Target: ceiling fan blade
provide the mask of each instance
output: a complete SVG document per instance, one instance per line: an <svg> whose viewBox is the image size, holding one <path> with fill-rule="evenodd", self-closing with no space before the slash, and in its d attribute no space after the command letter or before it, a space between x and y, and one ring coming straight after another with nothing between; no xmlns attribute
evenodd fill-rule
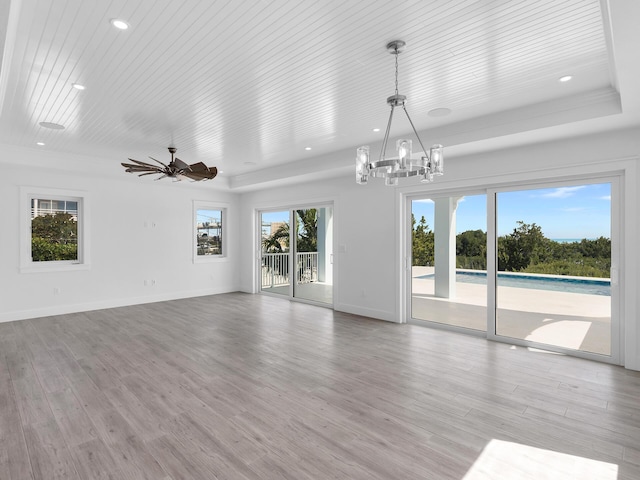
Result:
<svg viewBox="0 0 640 480"><path fill-rule="evenodd" d="M208 167L202 162L198 162L190 165L190 170L193 172L208 171Z"/></svg>
<svg viewBox="0 0 640 480"><path fill-rule="evenodd" d="M206 171L187 172L183 173L183 175L195 181L210 180L214 178L217 174L217 167L206 168Z"/></svg>
<svg viewBox="0 0 640 480"><path fill-rule="evenodd" d="M149 171L156 172L162 172L162 170L158 168L154 167L145 167L134 165L130 165L124 164L122 165L126 168L126 172L145 172Z"/></svg>
<svg viewBox="0 0 640 480"><path fill-rule="evenodd" d="M127 167L138 168L152 168L156 169L160 167L158 167L153 165L147 165L131 164L123 162L123 163L120 164Z"/></svg>
<svg viewBox="0 0 640 480"><path fill-rule="evenodd" d="M163 172L160 171L149 171L151 172L142 173L138 175L139 177L149 175L159 174Z"/></svg>
<svg viewBox="0 0 640 480"><path fill-rule="evenodd" d="M149 163L144 162L129 158L130 161L134 162L139 165L146 166L154 168L158 168L154 165Z"/></svg>
<svg viewBox="0 0 640 480"><path fill-rule="evenodd" d="M173 162L175 166L177 169L182 171L187 170L187 171L190 170L190 166L185 162L176 157Z"/></svg>
<svg viewBox="0 0 640 480"><path fill-rule="evenodd" d="M168 166L162 162L150 156L148 157L153 160L163 166L165 169L169 167Z"/></svg>

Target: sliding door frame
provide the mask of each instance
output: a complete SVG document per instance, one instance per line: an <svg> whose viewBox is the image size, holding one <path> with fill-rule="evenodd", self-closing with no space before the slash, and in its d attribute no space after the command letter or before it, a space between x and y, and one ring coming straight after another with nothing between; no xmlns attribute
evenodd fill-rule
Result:
<svg viewBox="0 0 640 480"><path fill-rule="evenodd" d="M506 181L480 187L469 182L468 186L457 188L438 187L432 183L428 191L414 187L399 190L400 211L402 215L400 239L400 290L401 306L399 310L400 319L404 322L484 337L490 340L528 348L532 348L614 364L624 364L625 354L625 326L628 301L624 299L628 294L628 287L620 280L626 278L624 241L626 234L624 226L625 212L624 201L629 198L624 189L626 175L633 172L633 167L618 169L594 169L586 173L571 173L574 169L562 169L566 173L532 178L523 178ZM610 356L570 349L497 335L496 330L497 217L496 212L496 193L511 191L598 183L611 183L611 191L611 352ZM412 249L411 238L411 206L413 200L420 199L471 195L486 194L487 206L487 332L475 331L469 329L411 318L412 285L411 280Z"/></svg>
<svg viewBox="0 0 640 480"><path fill-rule="evenodd" d="M622 295L620 284L622 258L621 240L624 236L622 217L622 179L620 174L603 174L549 181L544 180L519 183L507 186L487 189L487 339L529 348L534 348L608 363L621 364L624 356L624 325L621 304ZM611 307L610 316L611 326L610 337L611 355L606 355L568 348L500 335L496 332L497 306L497 230L498 212L497 197L499 193L527 190L567 187L603 183L611 183L610 233L611 247Z"/></svg>
<svg viewBox="0 0 640 480"><path fill-rule="evenodd" d="M295 284L297 280L296 272L297 242L297 220L295 210L319 209L324 208L331 209L333 221L335 224L335 212L334 201L324 201L297 203L277 207L259 208L255 208L255 216L257 224L257 237L255 241L257 252L255 265L256 271L256 291L261 294L292 300L303 303L307 303L329 308L333 308L335 303L335 272L332 272L332 299L331 303L318 302L311 300L295 296ZM262 276L261 272L262 264L262 216L264 213L277 212L286 212L289 214L289 250L288 254L289 274L289 278L288 295L283 295L262 290ZM332 231L331 240L331 264L335 258L335 233Z"/></svg>
<svg viewBox="0 0 640 480"><path fill-rule="evenodd" d="M411 227L412 203L415 200L427 199L434 200L441 198L473 196L478 195L486 195L488 200L487 189L469 188L464 189L452 189L442 190L429 194L429 192L423 192L419 194L414 194L406 195L404 200L406 204L404 212L405 224L406 226L405 231L403 263L405 270L403 286L406 293L404 297L406 306L403 311L405 322L421 326L464 333L469 335L482 337L486 336L484 331L450 324L434 322L413 317L412 306L413 285L412 282L412 239ZM487 216L487 222L490 220Z"/></svg>

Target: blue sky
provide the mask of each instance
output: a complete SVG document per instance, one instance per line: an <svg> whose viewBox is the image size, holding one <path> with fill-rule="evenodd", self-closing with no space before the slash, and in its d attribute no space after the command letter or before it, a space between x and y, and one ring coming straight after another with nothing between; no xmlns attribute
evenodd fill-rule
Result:
<svg viewBox="0 0 640 480"><path fill-rule="evenodd" d="M289 221L289 211L281 211L277 212L262 212L262 221L266 223Z"/></svg>
<svg viewBox="0 0 640 480"><path fill-rule="evenodd" d="M498 236L504 235L512 232L518 220L539 225L547 238L555 239L574 238L596 238L602 236L610 238L610 229L611 187L609 183L563 187L498 193ZM486 232L486 195L465 196L457 207L457 232L480 229ZM418 222L423 214L429 226L433 228L433 203L427 200L413 201L413 212Z"/></svg>
<svg viewBox="0 0 640 480"><path fill-rule="evenodd" d="M212 223L220 221L221 214L221 210L215 210L197 209L197 223L203 223L208 222Z"/></svg>

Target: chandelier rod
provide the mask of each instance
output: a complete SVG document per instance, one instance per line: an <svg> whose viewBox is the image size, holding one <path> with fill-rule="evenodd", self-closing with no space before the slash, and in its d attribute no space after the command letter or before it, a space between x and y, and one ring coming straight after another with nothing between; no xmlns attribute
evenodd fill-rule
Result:
<svg viewBox="0 0 640 480"><path fill-rule="evenodd" d="M426 158L430 160L428 152L424 146L420 137L411 119L405 104L406 99L402 96L399 95L398 79L399 73L399 63L398 58L401 51L399 50L400 46L397 42L393 47L392 53L395 57L395 95L387 100L391 107L390 114L379 158L379 161L385 160L386 150L395 107L401 105Z"/></svg>
<svg viewBox="0 0 640 480"><path fill-rule="evenodd" d="M405 105L403 103L403 109L405 112L410 124L419 143L424 153L425 157L429 160L430 160L428 152L425 148L410 117Z"/></svg>
<svg viewBox="0 0 640 480"><path fill-rule="evenodd" d="M385 159L385 155L391 126L393 117L394 109L394 105L391 105L390 115L386 129L385 135L383 140L383 144L380 153L379 161L381 161Z"/></svg>

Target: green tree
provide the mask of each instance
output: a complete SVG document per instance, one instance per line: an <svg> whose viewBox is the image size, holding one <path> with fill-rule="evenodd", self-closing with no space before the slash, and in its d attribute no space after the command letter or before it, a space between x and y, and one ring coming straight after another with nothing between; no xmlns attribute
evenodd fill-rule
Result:
<svg viewBox="0 0 640 480"><path fill-rule="evenodd" d="M77 223L71 214L58 212L59 213L38 216L32 219L32 237L37 237L46 240L51 243L64 244L77 243Z"/></svg>
<svg viewBox="0 0 640 480"><path fill-rule="evenodd" d="M58 213L39 216L32 219L32 243L31 247L32 261L44 261L77 260L77 223L71 214L58 212Z"/></svg>
<svg viewBox="0 0 640 480"><path fill-rule="evenodd" d="M479 229L466 231L461 233L456 236L456 254L457 268L473 269L480 270L486 270L486 247L487 233Z"/></svg>
<svg viewBox="0 0 640 480"><path fill-rule="evenodd" d="M498 243L498 269L502 271L509 271L518 272L523 270L528 267L531 263L537 264L546 259L551 249L550 241L545 238L540 227L534 223L532 224L527 224L522 221L518 221L517 226L512 233L499 238Z"/></svg>
<svg viewBox="0 0 640 480"><path fill-rule="evenodd" d="M317 209L313 208L311 209L301 210L296 210L297 222L297 232L296 247L298 252L317 252L317 226L318 216Z"/></svg>
<svg viewBox="0 0 640 480"><path fill-rule="evenodd" d="M283 253L289 249L289 223L284 221L273 233L262 240L263 249L265 253Z"/></svg>
<svg viewBox="0 0 640 480"><path fill-rule="evenodd" d="M72 260L77 260L77 244L64 244L52 243L44 239L37 237L32 237L32 261L49 261Z"/></svg>
<svg viewBox="0 0 640 480"><path fill-rule="evenodd" d="M296 210L296 223L297 227L296 248L298 252L317 252L317 226L318 216L317 209L300 209ZM266 253L283 253L289 249L290 245L290 227L288 222L284 222L273 233L262 240L262 244L263 248Z"/></svg>
<svg viewBox="0 0 640 480"><path fill-rule="evenodd" d="M433 265L434 259L434 233L429 227L424 216L421 217L420 221L416 226L416 221L412 212L412 266L429 266Z"/></svg>

